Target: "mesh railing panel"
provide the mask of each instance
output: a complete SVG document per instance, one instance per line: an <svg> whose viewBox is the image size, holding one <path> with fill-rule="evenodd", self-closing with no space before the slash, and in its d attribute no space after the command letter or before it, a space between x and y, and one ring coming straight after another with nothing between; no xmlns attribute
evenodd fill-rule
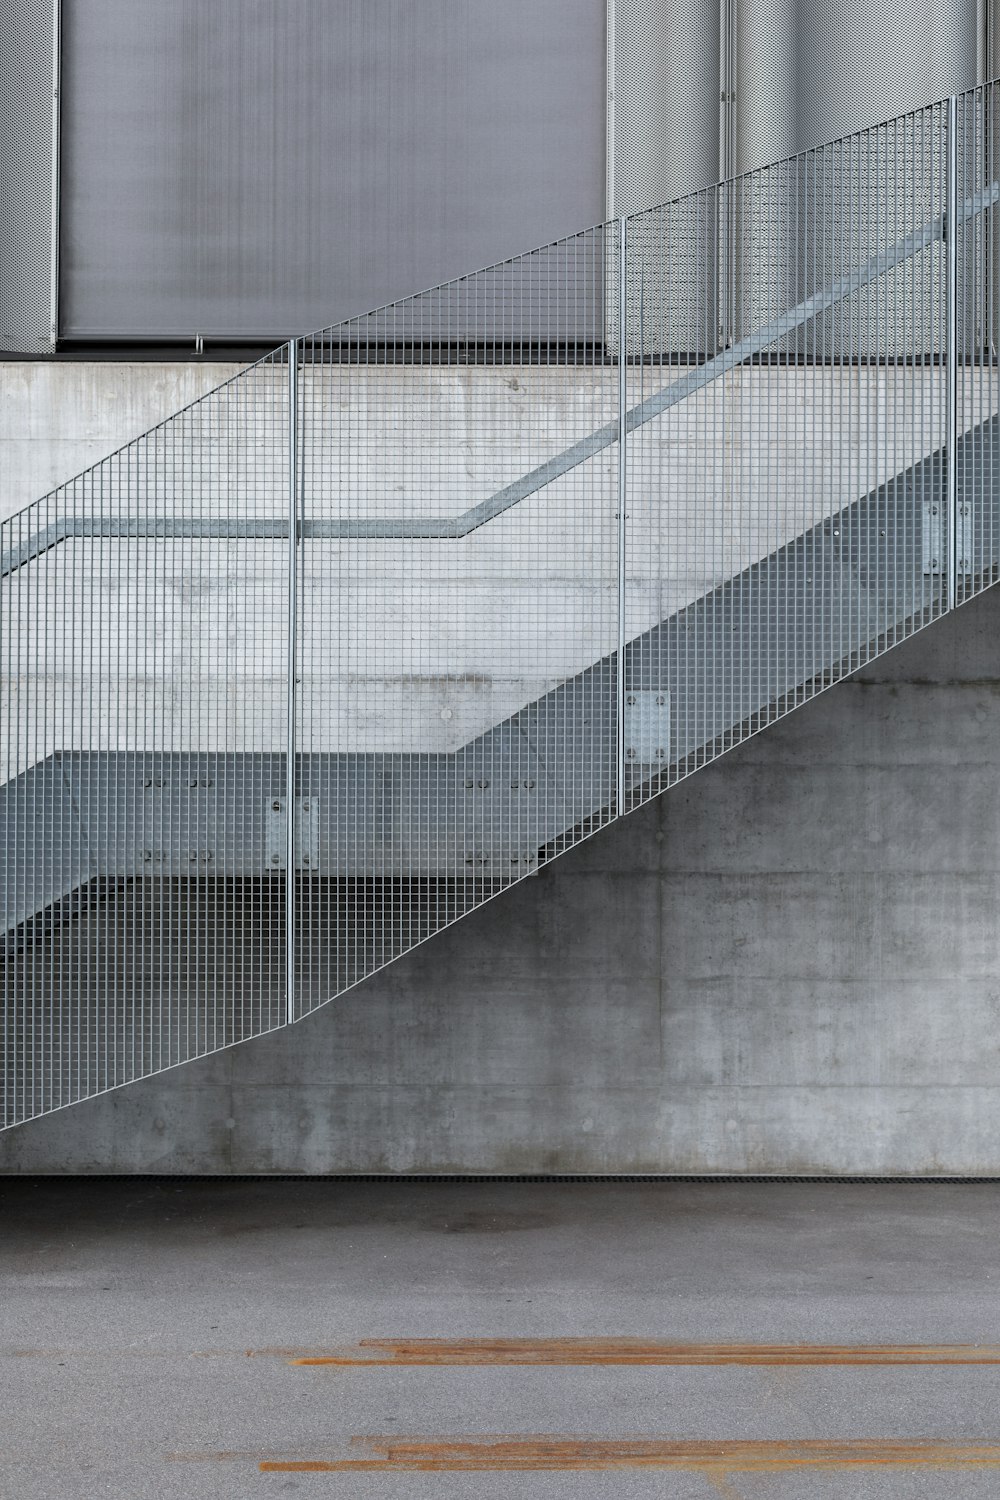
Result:
<svg viewBox="0 0 1000 1500"><path fill-rule="evenodd" d="M970 598L997 580L1000 563L1000 520L996 498L1000 480L1000 433L997 420L1000 409L1000 372L996 363L1000 336L1000 214L994 189L1000 175L997 145L1000 122L1000 88L993 82L958 98L956 105L954 157L957 177L955 196L957 203L989 204L982 212L960 219L956 241L953 376L951 383L959 441L956 445L951 558L958 600Z"/></svg>
<svg viewBox="0 0 1000 1500"><path fill-rule="evenodd" d="M267 850L272 803L283 794L287 683L285 542L250 539L257 523L287 516L288 410L286 373L282 355L263 362L1 526L0 653L4 703L0 805L3 821L5 1120L12 1124L264 1031L285 1019L284 883ZM74 535L75 527L96 526L97 534Z"/></svg>
<svg viewBox="0 0 1000 1500"><path fill-rule="evenodd" d="M299 604L302 673L296 742L302 789L322 874L302 881L300 1010L315 1006L536 869L555 840L576 839L613 815L615 688L617 443L574 452L617 422L617 377L605 340L606 303L616 255L616 227L601 227L329 330L302 342L301 446L303 523L314 534L332 523L342 535L311 540L301 556Z"/></svg>
<svg viewBox="0 0 1000 1500"><path fill-rule="evenodd" d="M754 233L748 252L733 258L732 303L745 310L744 338L760 335L754 355L636 428L627 439L626 711L637 721L628 805L635 805L710 760L932 618L944 605L945 557L923 558L925 516L941 498L947 402L938 353L945 343L947 284L940 238L880 276L863 275L883 248L913 239L945 212L947 106L936 107L706 192L705 220L736 204L749 205ZM655 326L631 319L627 347L628 408L642 412L664 399L688 371ZM686 201L643 214L628 257L631 308L639 285L671 284L677 214L689 217ZM898 140L904 191L886 192ZM853 280L863 283L828 306L825 291ZM767 338L784 318L795 324L787 335ZM818 296L821 310L806 318L798 310ZM656 745L645 724L661 726ZM757 253L762 229L767 252Z"/></svg>
<svg viewBox="0 0 1000 1500"><path fill-rule="evenodd" d="M996 89L991 85L861 135L533 252L292 343L2 526L0 541L0 817L3 821L4 1122L7 1126L302 1017L995 580L997 565Z"/></svg>

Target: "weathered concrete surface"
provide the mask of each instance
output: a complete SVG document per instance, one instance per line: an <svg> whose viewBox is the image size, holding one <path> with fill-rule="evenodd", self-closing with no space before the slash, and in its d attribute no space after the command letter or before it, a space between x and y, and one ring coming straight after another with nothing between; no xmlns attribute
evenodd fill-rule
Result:
<svg viewBox="0 0 1000 1500"><path fill-rule="evenodd" d="M218 362L46 361L0 361L0 518L7 518L67 481L236 374L241 366Z"/></svg>
<svg viewBox="0 0 1000 1500"><path fill-rule="evenodd" d="M303 673L302 748L318 752L451 752L614 650L618 634L616 451L610 446L459 541L310 541L301 549L299 637ZM286 551L283 541L63 541L4 581L4 690L18 693L23 727L4 763L9 776L65 748L281 751L286 726ZM632 639L934 450L943 433L944 390L938 369L757 368L736 370L639 428L629 440L625 632ZM617 393L614 369L598 366L343 366L304 368L301 385L304 504L311 520L460 515L593 432L615 424ZM286 372L265 362L156 435L17 518L3 544L18 547L66 514L258 521L284 516L287 503ZM224 366L0 364L0 518L8 515L233 371ZM970 426L991 414L1000 391L969 376L959 421ZM670 369L634 378L634 401L680 376Z"/></svg>
<svg viewBox="0 0 1000 1500"><path fill-rule="evenodd" d="M288 1357L378 1339L639 1339L679 1343L922 1345L1000 1343L997 1261L1000 1191L995 1185L677 1184L450 1184L306 1182L7 1182L0 1189L0 1402L4 1411L0 1491L19 1500L119 1500L243 1500L252 1495L342 1496L362 1500L707 1500L996 1500L998 1468L860 1466L709 1477L693 1471L261 1474L260 1461L362 1458L367 1434L462 1436L563 1434L586 1442L656 1437L713 1442L863 1439L889 1458L889 1443L996 1444L1000 1366L845 1367L650 1366L296 1368Z"/></svg>
<svg viewBox="0 0 1000 1500"><path fill-rule="evenodd" d="M994 591L918 637L437 938L298 1026L0 1136L0 1163L6 1172L702 1172L990 1174L1000 1172L1000 659L1000 591Z"/></svg>
<svg viewBox="0 0 1000 1500"><path fill-rule="evenodd" d="M455 498L471 496L470 503L520 475L534 448L539 459L563 431L569 439L589 430L595 412L608 421L617 407L616 373L609 367L352 366L303 370L306 431L305 474L315 494L327 493L335 477L356 499L355 513L377 507L381 514L406 513L423 501L428 514ZM831 508L845 484L863 494L937 444L945 418L943 382L927 370L877 367L866 369L762 367L737 371L633 435L641 462L653 466L656 447L672 448L686 488L709 489L729 467L729 499L752 493L762 478L738 458L773 429L776 446L766 462L781 466L790 496L807 484L818 497L817 515ZM242 366L211 361L0 361L0 519L9 517L238 374ZM999 392L970 374L959 408L959 427L982 421L996 408ZM261 365L253 378L258 390L268 387L276 411L284 376ZM234 419L199 440L222 453ZM634 387L635 401L651 394L650 378ZM426 485L428 455L434 454L434 486ZM256 472L262 459L259 451L244 454ZM377 429L385 441L378 448L365 439ZM682 371L664 370L664 386ZM315 426L322 402L323 432ZM187 427L189 448L197 430Z"/></svg>

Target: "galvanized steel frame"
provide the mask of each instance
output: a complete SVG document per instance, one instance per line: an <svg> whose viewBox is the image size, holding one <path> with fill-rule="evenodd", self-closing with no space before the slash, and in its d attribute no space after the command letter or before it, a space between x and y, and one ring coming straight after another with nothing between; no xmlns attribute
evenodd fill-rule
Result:
<svg viewBox="0 0 1000 1500"><path fill-rule="evenodd" d="M56 935L112 892L112 915L92 921L94 951L130 942L140 990L160 960L122 926L126 886L200 879L263 884L265 909L281 915L282 943L263 967L281 982L280 1006L252 999L247 1020L230 1023L224 932L207 993L213 1024L196 1019L189 1043L132 1042L131 1077L209 1050L209 1035L231 1041L293 1021L796 706L995 580L1000 566L1000 410L993 352L983 355L980 325L993 327L996 294L986 273L1000 191L992 148L994 84L903 121L903 168L898 122L788 164L707 190L744 211L774 213L790 183L853 170L846 207L851 244L778 228L773 244L830 261L792 278L791 306L774 305L732 345L688 365L650 329L650 301L662 292L687 201L592 229L561 247L453 284L285 347L215 393L221 416L198 403L187 442L224 443L204 474L246 461L239 427L225 436L230 391L240 422L262 420L264 471L244 505L238 472L227 478L236 514L195 506L171 513L163 502L187 457L169 422L67 487L69 504L43 502L2 525L0 624L9 680L43 716L43 733L6 708L9 738L0 814L16 856L2 862L9 1003L27 1016L47 965L70 963ZM57 563L66 542L174 545L283 542L283 744L240 742L241 707L230 709L225 747L127 744L133 710L112 704L110 729L90 727L91 745L53 743L49 719L74 719L32 677L33 605L55 598L20 582L47 565L70 586L71 608L96 609L79 565ZM370 513L369 472L403 473L425 422L446 421L449 397L414 408L413 427L399 438L323 406L323 379L350 389L387 364L393 338L415 346L429 304L434 328L455 311L504 329L497 284L530 299L540 331L554 324L538 286L552 263L568 265L556 325L603 297L604 351L576 356L483 356L482 365L584 370L592 386L581 407L603 419L560 445L546 416L520 445L547 455L455 515ZM483 727L454 746L406 748L406 673L384 687L399 748L352 746L327 720L357 712L356 676L389 672L411 658L404 631L390 655L358 609L385 609L386 582L343 553L325 552L344 604L322 594L313 547L408 542L393 608L424 608L425 541L462 543L492 523L507 530L495 549L496 585L540 543L557 563L571 542L599 602L575 607L598 649L571 669L546 670L543 647L559 616L542 601L533 636L510 626L506 646L514 672L547 685L520 705L494 690ZM875 298L875 352L911 338L899 367L904 431L886 430L857 471L880 479L859 494L850 464L822 505L813 495L756 499L733 523L724 507L739 470L722 470L702 528L723 527L714 554L685 515L674 522L676 472L651 440L656 423L698 396L720 442L733 404L749 398L761 475L778 474L768 451L785 421L772 370L824 369L820 331L803 366L793 338L835 317L830 369L872 368L869 296ZM99 1090L81 1082L57 1043L52 1064L59 1078L13 1089L7 1125ZM13 1067L62 1029L28 1018L14 1023ZM187 680L182 715L220 735L196 678ZM180 961L169 960L159 1022L200 999L169 990ZM211 903L187 894L190 939L199 952ZM457 480L443 457L422 482L428 499ZM316 680L346 680L344 708L325 708ZM879 213L906 231L865 251ZM327 623L340 607L336 639L317 641L315 609ZM118 1037L129 1007L115 998L106 1023ZM697 435L693 447L711 475L721 460ZM459 582L457 548L445 549L444 577ZM215 576L190 553L192 587ZM938 509L946 554L926 536ZM363 462L338 458L337 443L354 441ZM891 172L904 209L880 197ZM129 1080L95 1063L102 1088ZM615 462L605 475L593 462L612 448ZM43 857L25 859L27 828ZM153 665L169 660L154 631ZM729 545L757 526L763 541ZM423 625L413 638L432 663ZM285 514L267 507L284 489ZM473 582L494 576L473 563ZM565 641L553 660L572 660Z"/></svg>

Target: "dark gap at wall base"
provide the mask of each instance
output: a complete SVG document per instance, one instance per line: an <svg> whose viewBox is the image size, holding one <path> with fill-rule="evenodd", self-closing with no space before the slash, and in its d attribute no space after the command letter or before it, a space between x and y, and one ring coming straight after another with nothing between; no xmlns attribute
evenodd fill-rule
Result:
<svg viewBox="0 0 1000 1500"><path fill-rule="evenodd" d="M80 1174L87 1183L126 1180L180 1181L184 1183L297 1182L341 1184L406 1184L483 1185L497 1184L534 1185L672 1185L782 1184L835 1185L1000 1185L1000 1176L924 1176L737 1174L526 1174L522 1175L480 1174L362 1174L252 1173L236 1174L130 1173ZM0 1174L0 1190L4 1182L30 1183L34 1181L64 1180L66 1173Z"/></svg>

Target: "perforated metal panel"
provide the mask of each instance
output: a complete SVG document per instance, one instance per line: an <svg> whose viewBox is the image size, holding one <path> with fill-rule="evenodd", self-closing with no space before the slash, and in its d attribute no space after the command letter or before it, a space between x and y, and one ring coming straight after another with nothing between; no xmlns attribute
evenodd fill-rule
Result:
<svg viewBox="0 0 1000 1500"><path fill-rule="evenodd" d="M720 156L720 12L718 0L610 0L609 23L613 37L610 142L613 165L609 213L635 215L714 184L722 174ZM675 243L665 248L657 234L656 243L662 255L648 257L649 266L670 262L670 277L630 288L630 320L652 330L657 347L702 355L717 348L717 228L712 199L690 197L682 222L670 220L679 235ZM649 221L636 219L635 234L655 233Z"/></svg>
<svg viewBox="0 0 1000 1500"><path fill-rule="evenodd" d="M609 23L614 28L613 87L614 214L632 214L705 187L719 179L719 0L612 0Z"/></svg>
<svg viewBox="0 0 1000 1500"><path fill-rule="evenodd" d="M864 255L912 211L931 218L939 211L929 194L931 167L940 150L934 117L926 116L927 139L919 141L892 128L851 141L845 137L975 84L978 58L977 7L969 1L822 0L802 6L795 0L698 0L686 7L673 0L611 0L613 78L611 134L614 166L611 212L632 215L716 183L731 171L746 173L779 163L723 193L687 203L683 220L637 219L632 235L639 254L644 233L654 234L648 268L670 267L670 281L631 289L642 301L633 311L647 347L701 356L766 324L811 292L818 266ZM842 344L861 357L893 355L911 347L910 330L885 315L862 293L830 318L814 321L777 351L829 359ZM941 250L938 246L900 268L892 283L894 295L911 311L936 278L929 265ZM938 324L926 305L915 312L926 339L933 340ZM822 158L789 160L839 138L842 147ZM900 192L926 194L916 205L885 191L890 180ZM668 221L682 237L673 245L662 239ZM939 353L939 344L929 342L923 354Z"/></svg>
<svg viewBox="0 0 1000 1500"><path fill-rule="evenodd" d="M0 0L0 350L39 354L53 349L53 239L55 179L54 125L57 0Z"/></svg>
<svg viewBox="0 0 1000 1500"><path fill-rule="evenodd" d="M740 194L739 221L733 226L734 270L729 315L738 338L810 292L815 277L817 245L826 243L820 259L841 260L865 253L913 212L928 219L941 212L930 186L940 149L938 117L923 115L923 139L894 126L848 140L849 136L976 84L978 55L977 6L969 0L856 0L740 0L735 55L735 170L745 173L839 140L840 148L812 161L802 158L764 174L759 203L748 190ZM881 312L865 293L830 317L806 328L785 350L829 359L841 345L861 357L897 355L912 347L911 329ZM940 321L925 300L939 276L931 264L942 252L938 246L900 268L884 292L919 321L927 355L939 352ZM781 245L785 260L768 261L769 250ZM804 255L810 244L812 265Z"/></svg>
<svg viewBox="0 0 1000 1500"><path fill-rule="evenodd" d="M293 0L73 0L65 16L61 316L65 339L218 337L277 340L358 313L572 232L604 217L605 0Z"/></svg>
<svg viewBox="0 0 1000 1500"><path fill-rule="evenodd" d="M977 6L969 0L808 0L741 0L737 9L736 90L737 171L750 171L769 162L826 144L973 86L977 80Z"/></svg>

